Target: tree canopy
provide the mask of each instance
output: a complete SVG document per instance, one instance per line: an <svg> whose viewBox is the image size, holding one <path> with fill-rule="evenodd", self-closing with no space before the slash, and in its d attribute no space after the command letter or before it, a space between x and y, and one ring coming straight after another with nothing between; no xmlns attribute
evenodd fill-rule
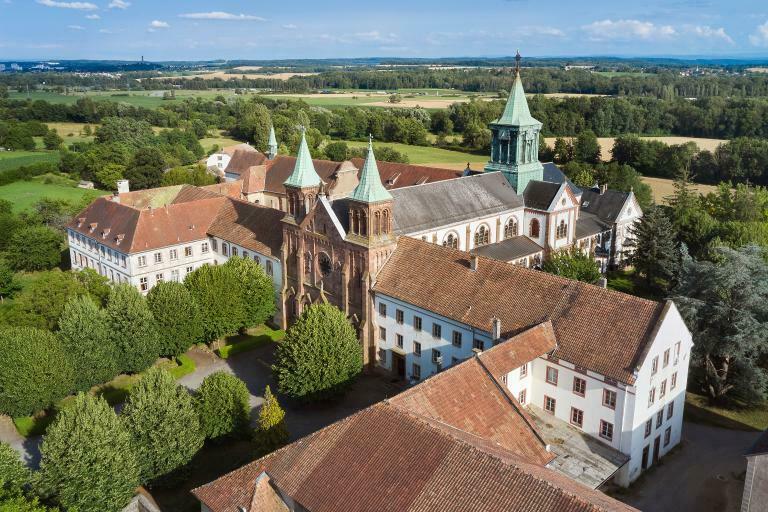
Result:
<svg viewBox="0 0 768 512"><path fill-rule="evenodd" d="M138 372L147 368L156 360L160 353L160 341L156 326L155 321L144 297L132 286L128 284L118 284L113 287L110 293L106 310L112 337L118 352L118 366L121 371L130 372Z"/></svg>
<svg viewBox="0 0 768 512"><path fill-rule="evenodd" d="M154 318L161 343L160 350L160 355L167 356L176 356L187 351L194 344L202 341L203 329L202 317L196 301L190 292L183 284L176 282L163 282L155 285L149 292L147 296L147 302Z"/></svg>

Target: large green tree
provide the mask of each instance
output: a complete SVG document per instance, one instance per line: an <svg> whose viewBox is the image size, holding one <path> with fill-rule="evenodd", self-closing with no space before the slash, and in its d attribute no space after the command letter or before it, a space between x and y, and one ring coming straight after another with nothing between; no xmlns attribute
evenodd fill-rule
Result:
<svg viewBox="0 0 768 512"><path fill-rule="evenodd" d="M233 256L223 267L233 274L240 282L239 290L245 313L243 320L242 327L250 327L262 324L273 316L276 310L274 285L272 279L265 272L262 266L252 260Z"/></svg>
<svg viewBox="0 0 768 512"><path fill-rule="evenodd" d="M214 341L224 336L236 333L244 323L246 312L242 299L241 283L238 277L231 271L233 267L204 265L186 276L184 284L189 290L197 302L201 312L203 323L203 337L206 342Z"/></svg>
<svg viewBox="0 0 768 512"><path fill-rule="evenodd" d="M161 343L160 350L160 355L167 356L176 356L185 352L194 344L202 341L203 327L201 313L196 301L190 292L182 283L174 282L164 282L158 284L151 289L147 296L147 302L155 320Z"/></svg>
<svg viewBox="0 0 768 512"><path fill-rule="evenodd" d="M601 156L601 149L595 133L590 130L587 130L580 132L573 144L573 151L575 160L588 163L596 164L600 162Z"/></svg>
<svg viewBox="0 0 768 512"><path fill-rule="evenodd" d="M601 276L600 266L596 260L591 256L576 248L553 252L544 262L542 268L546 272L568 278L593 284L596 283Z"/></svg>
<svg viewBox="0 0 768 512"><path fill-rule="evenodd" d="M16 296L6 318L14 325L21 325L51 330L55 329L57 325L65 304L73 296L84 295L89 292L84 285L77 280L71 272L63 272L56 269L52 271L37 274L36 278L20 292Z"/></svg>
<svg viewBox="0 0 768 512"><path fill-rule="evenodd" d="M12 416L27 415L48 407L71 392L74 388L73 370L69 356L63 349L59 340L53 333L39 329L24 327L0 327L0 404L0 413Z"/></svg>
<svg viewBox="0 0 768 512"><path fill-rule="evenodd" d="M109 381L119 372L118 365L120 354L111 337L109 320L105 311L100 308L90 296L74 296L66 303L59 322L59 330L58 335L63 348L71 359L75 374L75 388L79 391L86 391L94 385Z"/></svg>
<svg viewBox="0 0 768 512"><path fill-rule="evenodd" d="M22 288L19 283L13 270L10 266L4 259L0 259L0 303L4 302L4 300L11 297Z"/></svg>
<svg viewBox="0 0 768 512"><path fill-rule="evenodd" d="M65 509L83 512L117 512L127 505L139 484L139 467L128 430L104 399L80 393L76 398L73 405L62 410L48 429L41 446L40 481L43 489L55 497Z"/></svg>
<svg viewBox="0 0 768 512"><path fill-rule="evenodd" d="M749 246L739 250L717 248L715 261L698 261L686 258L680 286L676 290L674 300L692 333L694 341L692 374L698 376L700 384L713 402L722 402L731 397L755 403L765 399L768 383L768 373L763 362L768 352L768 265L765 260L765 249Z"/></svg>
<svg viewBox="0 0 768 512"><path fill-rule="evenodd" d="M625 245L631 252L628 259L638 273L644 277L647 286L651 289L664 292L674 285L675 280L680 271L682 254L676 231L672 223L658 206L645 211L641 220L630 228L630 236Z"/></svg>
<svg viewBox="0 0 768 512"><path fill-rule="evenodd" d="M134 287L128 284L119 284L114 286L109 296L106 310L111 331L111 337L117 348L118 354L118 366L120 371L131 372L139 372L150 366L160 354L160 341L154 319L145 299Z"/></svg>
<svg viewBox="0 0 768 512"><path fill-rule="evenodd" d="M18 495L22 493L31 480L32 475L30 470L22 461L18 452L5 442L0 442L0 497L7 495Z"/></svg>
<svg viewBox="0 0 768 512"><path fill-rule="evenodd" d="M124 173L124 177L130 181L131 189L144 189L158 187L162 184L163 171L166 165L165 158L162 152L156 147L150 146L138 149Z"/></svg>
<svg viewBox="0 0 768 512"><path fill-rule="evenodd" d="M203 445L204 438L194 406L192 398L185 388L179 386L168 372L155 367L147 371L132 389L123 411L123 420L131 436L133 448L138 459L142 483L147 483L159 477L166 475L188 463Z"/></svg>
<svg viewBox="0 0 768 512"><path fill-rule="evenodd" d="M263 402L258 414L257 425L254 431L253 438L256 450L257 456L263 456L285 445L288 441L289 435L285 421L285 412L278 403L277 399L272 393L268 384L265 389Z"/></svg>
<svg viewBox="0 0 768 512"><path fill-rule="evenodd" d="M17 270L36 271L52 269L60 264L63 238L59 233L45 226L29 226L18 229L10 239L6 252L6 257L11 266Z"/></svg>
<svg viewBox="0 0 768 512"><path fill-rule="evenodd" d="M318 304L307 307L294 325L289 328L284 339L278 345L275 364L273 368L278 381L280 391L291 397L304 400L314 400L332 397L345 390L362 371L362 350L354 329L341 310L330 304Z"/></svg>
<svg viewBox="0 0 768 512"><path fill-rule="evenodd" d="M243 433L248 426L250 406L249 402L250 394L244 382L233 375L223 372L216 372L206 377L197 392L195 402L202 431L207 439L216 439Z"/></svg>

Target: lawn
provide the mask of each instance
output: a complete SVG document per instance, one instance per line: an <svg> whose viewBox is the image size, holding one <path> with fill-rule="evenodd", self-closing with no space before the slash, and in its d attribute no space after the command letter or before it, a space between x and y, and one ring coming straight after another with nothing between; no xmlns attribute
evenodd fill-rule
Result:
<svg viewBox="0 0 768 512"><path fill-rule="evenodd" d="M85 198L90 199L107 194L104 191L83 189L77 188L73 186L67 186L56 184L49 184L37 180L33 181L20 181L5 185L0 187L0 199L4 199L13 203L14 207L14 211L18 212L26 210L30 208L38 201L43 198L47 198L64 200L74 204L77 204Z"/></svg>
<svg viewBox="0 0 768 512"><path fill-rule="evenodd" d="M60 156L58 152L48 151L2 151L0 154L0 172L11 170L21 167L43 162L49 162L54 163L59 161Z"/></svg>
<svg viewBox="0 0 768 512"><path fill-rule="evenodd" d="M210 137L205 137L199 141L206 152L211 151L214 145L217 145L219 149L229 146L241 144L243 142L226 136L224 130L218 130Z"/></svg>
<svg viewBox="0 0 768 512"><path fill-rule="evenodd" d="M246 334L242 334L225 338L223 346L216 350L216 354L224 360L236 354L257 348L258 347L281 340L285 334L283 330L273 329L265 325L249 330Z"/></svg>
<svg viewBox="0 0 768 512"><path fill-rule="evenodd" d="M750 408L738 403L732 408L724 408L710 405L707 397L687 391L686 396L685 416L686 420L734 430L761 431L768 429L768 401L757 407Z"/></svg>
<svg viewBox="0 0 768 512"><path fill-rule="evenodd" d="M467 162L473 163L473 168L480 170L488 160L488 156L466 153L438 148L431 146L416 146L397 143L375 143L375 146L382 146L391 148L407 155L408 155L411 164L430 165L438 167L443 166L455 169L465 169ZM344 141L351 147L366 147L368 142L358 141Z"/></svg>
<svg viewBox="0 0 768 512"><path fill-rule="evenodd" d="M617 291L653 300L661 300L664 298L653 290L649 290L644 280L639 276L635 274L633 270L616 270L607 272L608 288Z"/></svg>

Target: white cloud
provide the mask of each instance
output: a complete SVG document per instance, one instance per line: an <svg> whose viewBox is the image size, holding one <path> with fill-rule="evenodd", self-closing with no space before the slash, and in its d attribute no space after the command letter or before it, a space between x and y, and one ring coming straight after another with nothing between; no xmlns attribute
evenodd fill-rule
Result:
<svg viewBox="0 0 768 512"><path fill-rule="evenodd" d="M768 47L768 20L766 22L758 26L755 33L749 36L750 43L755 46Z"/></svg>
<svg viewBox="0 0 768 512"><path fill-rule="evenodd" d="M265 21L265 18L259 16L242 14L235 14L219 11L213 11L211 12L189 13L179 15L180 18L196 19L223 20L232 21Z"/></svg>
<svg viewBox="0 0 768 512"><path fill-rule="evenodd" d="M555 27L543 26L524 26L517 30L522 35L540 35L558 37L565 37L566 33L562 30Z"/></svg>
<svg viewBox="0 0 768 512"><path fill-rule="evenodd" d="M99 30L99 33L106 34L112 34L116 33L109 29L105 29L103 28Z"/></svg>
<svg viewBox="0 0 768 512"><path fill-rule="evenodd" d="M72 30L85 30L85 28L79 25L69 25L66 27Z"/></svg>
<svg viewBox="0 0 768 512"><path fill-rule="evenodd" d="M50 0L37 0L37 3L49 7L64 8L80 10L95 10L99 8L95 4L88 2L65 2Z"/></svg>
<svg viewBox="0 0 768 512"><path fill-rule="evenodd" d="M376 30L371 31L355 33L350 36L360 41L371 42L391 43L398 41L398 36L393 33L383 34Z"/></svg>
<svg viewBox="0 0 768 512"><path fill-rule="evenodd" d="M158 20L153 20L149 25L148 31L153 32L159 29L165 29L170 28L170 26L167 22Z"/></svg>
<svg viewBox="0 0 768 512"><path fill-rule="evenodd" d="M289 30L294 30L298 28L297 25L293 24L284 24L286 25L282 25L282 28Z"/></svg>
<svg viewBox="0 0 768 512"><path fill-rule="evenodd" d="M85 18L91 20L96 20L100 19L100 16L97 14L89 14L91 15L86 15Z"/></svg>
<svg viewBox="0 0 768 512"><path fill-rule="evenodd" d="M108 4L108 8L113 8L124 9L128 8L131 4L130 2L123 0L113 0Z"/></svg>
<svg viewBox="0 0 768 512"><path fill-rule="evenodd" d="M624 20L625 19L616 20L604 19L606 20L596 21L588 25L582 26L582 29L588 33L590 41L625 40L641 40L664 39L676 36L677 32L674 27L667 25L656 25L653 23L630 19Z"/></svg>
<svg viewBox="0 0 768 512"><path fill-rule="evenodd" d="M704 26L698 26L686 27L690 32L698 36L703 38L722 41L732 45L735 44L733 40L725 31L723 27L715 28L706 25Z"/></svg>

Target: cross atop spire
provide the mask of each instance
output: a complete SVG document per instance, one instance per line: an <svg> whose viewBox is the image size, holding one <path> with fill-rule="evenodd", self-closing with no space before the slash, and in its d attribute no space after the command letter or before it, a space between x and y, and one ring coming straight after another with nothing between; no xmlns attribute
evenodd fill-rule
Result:
<svg viewBox="0 0 768 512"><path fill-rule="evenodd" d="M313 161L307 145L304 126L301 128L302 136L293 172L284 183L285 186L290 186L299 188L310 187L315 187L321 184L322 182L314 167Z"/></svg>
<svg viewBox="0 0 768 512"><path fill-rule="evenodd" d="M515 68L516 74L519 75L520 71L520 65L522 58L518 48L516 52L515 61L516 61Z"/></svg>
<svg viewBox="0 0 768 512"><path fill-rule="evenodd" d="M372 203L391 200L392 196L383 185L381 179L372 146L372 135L369 135L369 142L367 154L360 176L360 182L351 194L350 199L367 203Z"/></svg>
<svg viewBox="0 0 768 512"><path fill-rule="evenodd" d="M521 57L518 50L516 57L516 67L514 83L501 118L493 123L508 126L527 126L542 125L539 121L532 117L524 91L520 74L520 63Z"/></svg>

